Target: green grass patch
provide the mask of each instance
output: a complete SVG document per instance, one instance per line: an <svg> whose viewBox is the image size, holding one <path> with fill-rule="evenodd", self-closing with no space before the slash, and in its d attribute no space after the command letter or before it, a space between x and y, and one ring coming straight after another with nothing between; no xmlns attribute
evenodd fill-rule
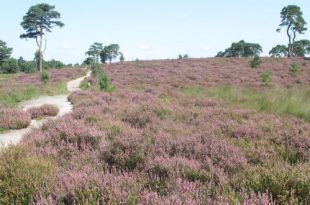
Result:
<svg viewBox="0 0 310 205"><path fill-rule="evenodd" d="M51 96L52 95L66 94L68 93L67 89L67 85L66 82L60 82L58 83L54 83L50 84L48 83L44 85L34 86L32 85L20 86L8 89L5 90L0 92L0 104L1 104L7 107L16 107L20 102L41 96L47 95Z"/></svg>
<svg viewBox="0 0 310 205"><path fill-rule="evenodd" d="M284 88L276 87L268 89L261 91L257 91L249 89L230 86L220 86L222 87L217 87L205 89L208 96L211 96L224 101L225 102L232 103L244 108L249 108L254 109L258 111L264 111L273 113L278 114L287 114L295 116L303 119L308 122L310 122L310 88Z"/></svg>
<svg viewBox="0 0 310 205"><path fill-rule="evenodd" d="M200 86L191 86L193 87L188 87L182 90L182 93L186 95L191 97L195 97L204 96L206 93L206 89L204 87Z"/></svg>

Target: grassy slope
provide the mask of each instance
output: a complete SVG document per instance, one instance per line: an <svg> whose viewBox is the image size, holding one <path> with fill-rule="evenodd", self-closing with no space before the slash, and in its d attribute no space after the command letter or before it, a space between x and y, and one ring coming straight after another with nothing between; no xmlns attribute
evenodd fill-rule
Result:
<svg viewBox="0 0 310 205"><path fill-rule="evenodd" d="M59 79L55 79L52 81L45 84L41 82L37 82L33 83L32 82L26 83L19 83L18 81L20 76L32 79L37 78L36 74L29 74L25 75L23 74L0 74L0 105L7 107L16 107L19 102L46 95L51 95L66 94L68 93L67 88L67 82L70 80L82 75L82 72L79 73L76 71L73 72L68 69L63 70L68 73L64 76L68 76L68 79L63 79L66 77ZM61 69L56 73L61 75Z"/></svg>
<svg viewBox="0 0 310 205"><path fill-rule="evenodd" d="M263 90L255 90L247 88L234 86L217 86L209 88L204 87L200 86L194 86L183 89L182 92L189 96L209 96L214 97L223 101L231 104L236 105L242 108L248 108L253 109L257 111L269 112L282 115L285 114L292 115L303 119L308 122L310 122L310 89L308 86L304 87L300 87L288 88L279 87L267 88Z"/></svg>

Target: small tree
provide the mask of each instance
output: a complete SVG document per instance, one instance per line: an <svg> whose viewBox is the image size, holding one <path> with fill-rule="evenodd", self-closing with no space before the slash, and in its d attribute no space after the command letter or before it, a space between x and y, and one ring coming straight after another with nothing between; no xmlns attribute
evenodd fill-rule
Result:
<svg viewBox="0 0 310 205"><path fill-rule="evenodd" d="M304 26L306 25L306 21L304 20L302 11L301 11L300 7L299 7L295 5L291 5L284 7L281 12L281 23L276 31L280 32L282 27L286 29L286 33L288 37L289 41L288 46L288 57L291 57L293 53L294 48L293 47L297 34L304 34L304 32L308 29Z"/></svg>
<svg viewBox="0 0 310 205"><path fill-rule="evenodd" d="M7 43L1 40L0 41L0 67L4 61L5 60L10 58L11 54L13 49L12 48L8 48L6 44Z"/></svg>
<svg viewBox="0 0 310 205"><path fill-rule="evenodd" d="M271 55L271 57L279 57L277 58L286 57L288 54L288 48L284 45L278 45L274 47L270 50L269 55Z"/></svg>
<svg viewBox="0 0 310 205"><path fill-rule="evenodd" d="M16 60L12 58L8 59L4 60L4 61L0 67L0 71L3 73L17 73L19 71L18 64L17 60Z"/></svg>
<svg viewBox="0 0 310 205"><path fill-rule="evenodd" d="M102 63L105 63L107 59L111 63L113 59L118 58L116 57L120 54L119 50L120 48L118 44L112 44L108 46L105 46L103 50L100 55L101 57Z"/></svg>
<svg viewBox="0 0 310 205"><path fill-rule="evenodd" d="M37 47L38 45L39 59L38 68L42 73L43 65L43 51L42 53L43 45L43 38L46 33L47 32L51 32L51 29L56 26L61 27L65 26L64 25L61 21L57 21L61 16L59 12L55 11L55 6L52 6L48 4L42 3L31 7L23 18L21 25L26 32L25 34L20 35L20 38L26 38L24 39L32 38L36 39ZM46 42L45 45L46 47Z"/></svg>
<svg viewBox="0 0 310 205"><path fill-rule="evenodd" d="M89 50L85 53L86 55L91 57L96 62L94 63L99 63L99 60L100 54L103 50L103 44L101 43L96 42L90 46Z"/></svg>
<svg viewBox="0 0 310 205"><path fill-rule="evenodd" d="M293 56L301 57L305 57L308 54L310 54L310 41L305 39L303 40L295 41L293 45Z"/></svg>
<svg viewBox="0 0 310 205"><path fill-rule="evenodd" d="M120 59L119 59L122 64L125 60L124 56L122 52L118 52L120 53Z"/></svg>
<svg viewBox="0 0 310 205"><path fill-rule="evenodd" d="M262 53L262 46L256 43L248 43L243 40L242 40L236 43L232 43L231 47L226 49L224 52L221 51L217 53L216 57L253 57Z"/></svg>

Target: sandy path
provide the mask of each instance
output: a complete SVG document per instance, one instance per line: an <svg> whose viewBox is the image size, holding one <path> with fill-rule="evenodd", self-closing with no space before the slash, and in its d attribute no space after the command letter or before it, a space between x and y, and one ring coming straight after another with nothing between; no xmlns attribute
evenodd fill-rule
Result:
<svg viewBox="0 0 310 205"><path fill-rule="evenodd" d="M19 142L24 134L28 133L33 128L38 128L48 119L54 119L58 117L60 117L72 111L73 107L71 103L68 100L68 95L57 95L55 96L45 96L34 99L20 103L19 106L21 109L26 110L32 107L35 107L40 106L46 104L51 104L55 105L59 108L59 112L57 116L55 117L46 118L42 120L32 120L30 125L28 128L17 130L11 130L7 132L3 133L0 134L0 147L6 146L10 144L15 144ZM82 90L79 87L81 82L87 77L91 76L91 71L88 71L86 75L86 76L70 81L67 84L67 88L69 92L70 93Z"/></svg>

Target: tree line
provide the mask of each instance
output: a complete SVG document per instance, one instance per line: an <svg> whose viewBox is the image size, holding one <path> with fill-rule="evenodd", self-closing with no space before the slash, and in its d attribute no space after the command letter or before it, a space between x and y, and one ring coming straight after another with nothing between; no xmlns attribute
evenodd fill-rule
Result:
<svg viewBox="0 0 310 205"><path fill-rule="evenodd" d="M307 24L303 17L303 13L301 10L301 8L295 5L290 5L283 8L280 14L281 16L281 22L278 27L277 32L285 31L288 38L288 45L277 45L270 50L269 55L272 57L304 57L310 54L310 41L306 39L303 39L296 41L297 36L303 34L307 31L306 24ZM249 43L242 40L233 44L228 48L224 51L221 51L217 53L216 57L253 57L262 53L262 48L260 44L254 43Z"/></svg>
<svg viewBox="0 0 310 205"><path fill-rule="evenodd" d="M95 63L99 64L100 62L106 64L108 60L109 62L110 64L113 60L118 58L119 56L119 61L122 62L125 60L124 56L122 52L120 52L120 46L117 44L112 44L105 46L104 47L102 43L94 42L96 43L93 43L85 54L87 56L88 56L84 61L83 63L89 65L93 63Z"/></svg>
<svg viewBox="0 0 310 205"><path fill-rule="evenodd" d="M34 56L33 60L28 61L23 58L24 57L20 57L16 59L12 57L11 56L13 49L13 48L8 47L6 42L0 40L0 73L16 73L18 72L31 73L35 72L39 70L39 55L37 51L34 55ZM43 60L42 58L43 68L47 69L50 68L57 68L72 67L72 64L66 64L58 60L53 59L48 61Z"/></svg>

